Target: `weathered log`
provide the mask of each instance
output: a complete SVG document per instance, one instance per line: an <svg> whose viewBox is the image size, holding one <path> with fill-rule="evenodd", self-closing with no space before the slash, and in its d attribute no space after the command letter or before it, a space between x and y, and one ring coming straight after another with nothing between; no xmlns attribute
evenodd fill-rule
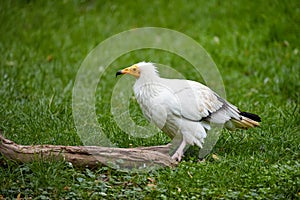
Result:
<svg viewBox="0 0 300 200"><path fill-rule="evenodd" d="M107 166L122 170L135 168L138 169L149 169L155 167L164 167L168 166L171 167L177 165L177 162L171 159L169 155L170 144L166 145L145 147L129 148L115 148L95 146L72 146L50 145L19 145L5 138L0 133L0 151L6 158L23 163L31 162L37 160L64 160L71 163L77 167L88 167L92 168L100 166Z"/></svg>

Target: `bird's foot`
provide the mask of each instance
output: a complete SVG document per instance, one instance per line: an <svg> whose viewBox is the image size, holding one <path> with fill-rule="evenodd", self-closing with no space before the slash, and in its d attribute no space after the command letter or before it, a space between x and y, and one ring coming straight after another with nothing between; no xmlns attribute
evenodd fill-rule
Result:
<svg viewBox="0 0 300 200"><path fill-rule="evenodd" d="M174 160L175 160L179 162L180 162L182 158L184 153L184 149L186 145L186 144L185 140L183 140L180 145L176 151L172 156L171 158Z"/></svg>
<svg viewBox="0 0 300 200"><path fill-rule="evenodd" d="M176 161L180 162L183 156L183 153L180 153L176 151L171 158Z"/></svg>

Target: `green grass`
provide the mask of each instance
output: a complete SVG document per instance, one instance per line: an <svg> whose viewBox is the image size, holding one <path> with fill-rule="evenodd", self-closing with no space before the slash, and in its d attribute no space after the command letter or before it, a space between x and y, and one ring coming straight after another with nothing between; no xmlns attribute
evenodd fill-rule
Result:
<svg viewBox="0 0 300 200"><path fill-rule="evenodd" d="M41 144L82 145L72 118L72 90L77 71L87 54L103 40L122 31L138 27L153 26L170 28L186 34L198 41L211 55L218 67L224 81L228 100L242 109L259 114L263 120L261 128L231 133L224 131L212 153L208 155L205 162L197 162L196 155L187 156L179 166L173 169L159 169L148 173L122 172L107 168L91 170L74 168L63 162L35 162L28 164L18 164L0 157L0 198L13 199L20 193L22 198L47 199L135 199L300 199L300 125L300 103L299 99L300 77L300 44L299 40L300 6L299 1L240 1L228 2L215 0L194 2L178 1L171 2L161 1L150 2L142 1L115 1L111 2L95 1L3 1L0 6L0 128L4 136L18 143L26 145ZM129 137L117 127L110 113L110 100L113 86L116 82L114 75L116 70L142 60L147 60L166 64L180 70L188 79L199 80L189 69L186 61L172 54L154 50L143 50L129 53L117 59L106 72L97 90L97 100L96 108L99 121L110 140L120 147L166 144L169 140L163 133L147 139ZM134 100L131 105L131 116L139 123L145 123ZM214 37L219 37L220 43L214 42ZM213 154L217 155L219 159L214 159Z"/></svg>

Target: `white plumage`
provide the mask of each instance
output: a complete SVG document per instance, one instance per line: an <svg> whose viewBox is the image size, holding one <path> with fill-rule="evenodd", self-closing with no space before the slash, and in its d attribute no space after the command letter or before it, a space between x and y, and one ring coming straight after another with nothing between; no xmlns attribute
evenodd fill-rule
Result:
<svg viewBox="0 0 300 200"><path fill-rule="evenodd" d="M187 144L199 146L201 149L206 135L206 131L210 129L210 123L219 124L224 124L226 128L233 130L236 128L241 128L245 129L251 127L259 126L260 117L254 114L239 111L238 108L220 97L208 87L197 82L188 80L174 79L168 79L160 77L156 68L153 63L141 62L119 71L115 75L126 74L132 75L137 78L134 87L134 93L143 113L147 120L153 123L170 137L173 138L178 135L182 138L181 144L171 158L180 161L184 153L184 149Z"/></svg>

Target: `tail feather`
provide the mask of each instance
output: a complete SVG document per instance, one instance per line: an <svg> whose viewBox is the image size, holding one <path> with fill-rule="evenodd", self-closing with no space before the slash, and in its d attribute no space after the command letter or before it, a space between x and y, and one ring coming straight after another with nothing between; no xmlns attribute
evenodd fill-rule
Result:
<svg viewBox="0 0 300 200"><path fill-rule="evenodd" d="M241 117L240 119L231 119L231 121L237 129L238 128L245 129L252 128L258 126L260 126L261 119L258 115L250 113L244 112L242 112L240 113Z"/></svg>
<svg viewBox="0 0 300 200"><path fill-rule="evenodd" d="M240 112L240 115L248 118L253 120L257 122L261 122L261 118L257 115L252 113L244 112Z"/></svg>

